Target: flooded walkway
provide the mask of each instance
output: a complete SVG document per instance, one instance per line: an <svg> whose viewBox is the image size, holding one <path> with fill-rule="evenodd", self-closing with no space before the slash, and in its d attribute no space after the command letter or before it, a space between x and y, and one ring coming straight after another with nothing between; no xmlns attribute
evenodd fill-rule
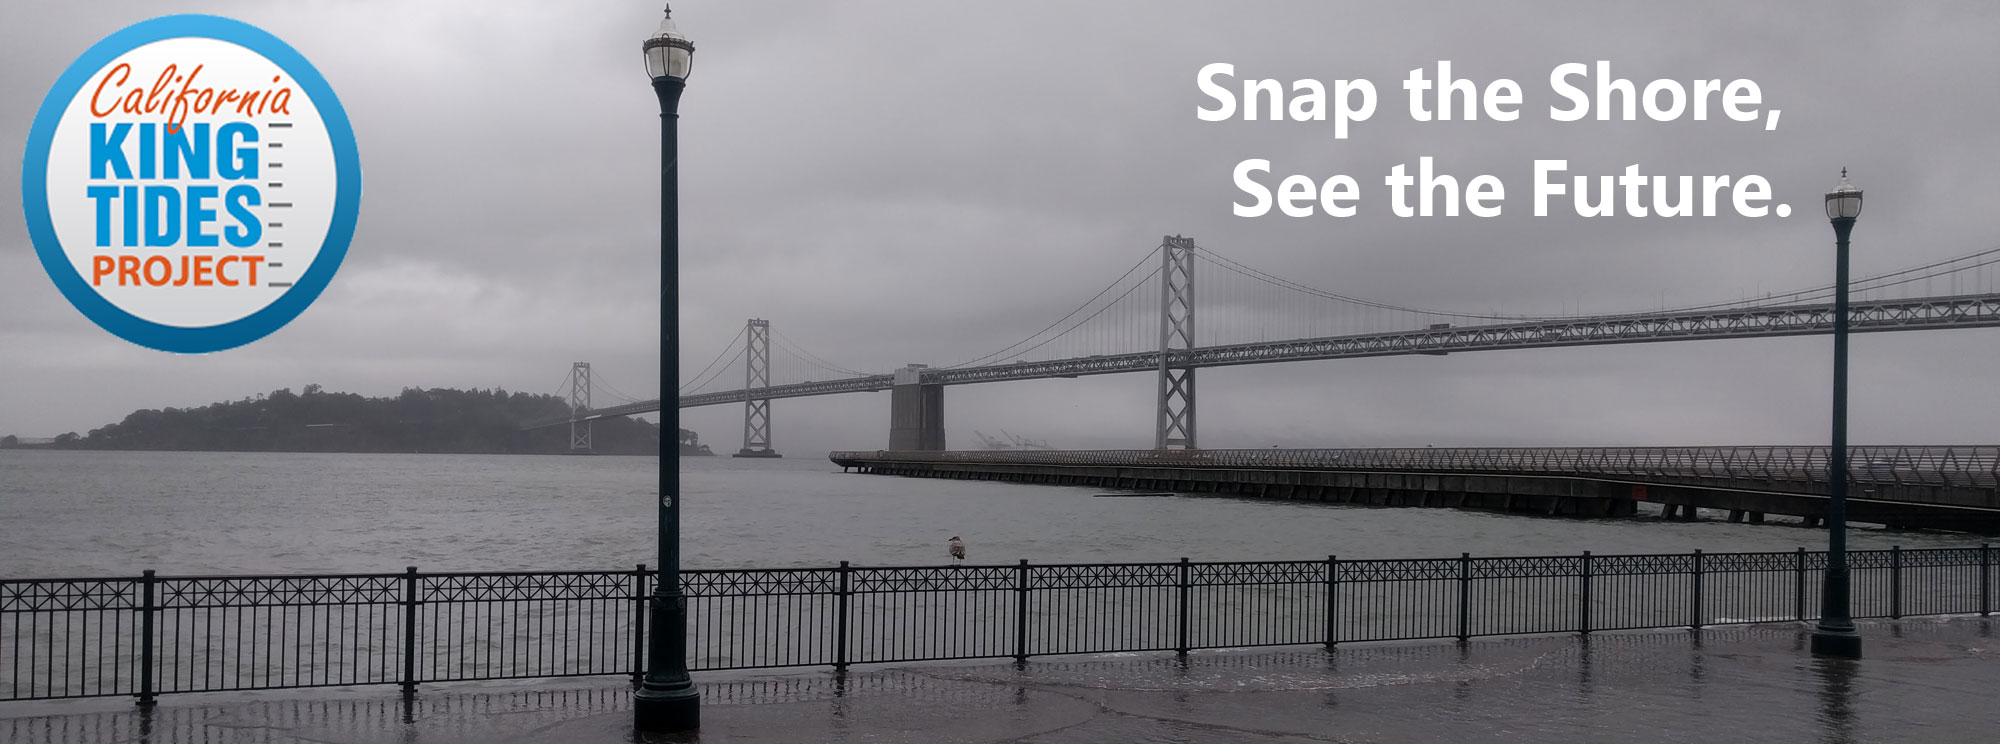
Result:
<svg viewBox="0 0 2000 744"><path fill-rule="evenodd" d="M698 738L658 737L658 741L747 742L1015 742L1039 744L1118 742L1857 742L1987 740L2000 725L1990 694L2000 687L2000 652L1990 619L1956 619L1863 623L1868 658L1859 662L1815 660L1805 652L1808 627L1791 624L1684 631L1480 639L1467 643L1353 644L1330 651L1313 648L1200 652L1185 659L1149 654L1040 659L1026 663L912 665L854 670L843 677L821 670L776 675L698 676L704 696L704 728ZM104 742L242 743L313 742L630 742L630 691L621 678L575 681L428 687L407 701L393 688L170 696L148 715L124 700L0 704L0 740L16 744Z"/></svg>

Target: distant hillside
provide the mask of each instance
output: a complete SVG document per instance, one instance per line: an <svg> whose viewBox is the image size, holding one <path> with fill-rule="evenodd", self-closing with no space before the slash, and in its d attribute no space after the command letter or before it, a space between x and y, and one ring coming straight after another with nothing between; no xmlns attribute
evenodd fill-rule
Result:
<svg viewBox="0 0 2000 744"><path fill-rule="evenodd" d="M66 433L47 446L60 449L508 454L560 454L570 450L568 425L520 432L519 422L566 415L569 406L561 397L494 390L406 389L396 397L369 398L354 394L323 391L319 385L307 385L301 394L284 388L262 396L186 409L140 410L86 434ZM593 422L593 450L600 454L654 455L660 447L657 425L628 417ZM33 446L12 437L0 438L0 446ZM694 433L682 429L682 440L694 438Z"/></svg>

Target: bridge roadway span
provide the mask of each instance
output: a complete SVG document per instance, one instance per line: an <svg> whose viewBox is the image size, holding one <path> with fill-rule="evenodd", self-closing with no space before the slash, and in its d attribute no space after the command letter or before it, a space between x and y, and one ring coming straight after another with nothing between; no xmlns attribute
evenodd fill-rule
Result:
<svg viewBox="0 0 2000 744"><path fill-rule="evenodd" d="M1794 516L1817 525L1824 513L1829 447L1746 446L1642 448L1443 448L1282 450L835 452L828 457L845 470L900 476L990 480L1392 506L1460 507L1574 516L1629 516L1645 501L1663 505L1663 516L1693 519L1699 508L1727 510L1731 521L1761 522L1767 513ZM1872 446L1850 448L1850 520L1891 526L2000 534L2000 446Z"/></svg>
<svg viewBox="0 0 2000 744"><path fill-rule="evenodd" d="M1736 338L1798 336L1830 333L1834 325L1830 303L1755 308L1597 317L1393 332L1216 346L1168 353L1167 367L1215 367L1299 361L1477 351ZM1850 308L1851 332L1874 332L2000 326L2000 293L1853 303ZM921 374L921 385L951 385L1152 371L1162 368L1161 352L1144 352L970 367L924 369ZM895 383L892 373L684 396L679 399L681 409L760 400L889 390ZM631 404L632 413L657 410L659 400Z"/></svg>

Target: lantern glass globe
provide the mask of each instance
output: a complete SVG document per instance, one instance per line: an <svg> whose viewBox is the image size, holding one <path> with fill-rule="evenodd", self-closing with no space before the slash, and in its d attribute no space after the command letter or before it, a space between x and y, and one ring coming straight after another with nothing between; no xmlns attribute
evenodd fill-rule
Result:
<svg viewBox="0 0 2000 744"><path fill-rule="evenodd" d="M669 79L685 81L691 71L694 46L678 29L668 8L656 33L644 42L643 47L646 68L649 76L655 80Z"/></svg>
<svg viewBox="0 0 2000 744"><path fill-rule="evenodd" d="M1849 182L1843 169L1841 181L1835 189L1826 194L1826 213L1829 219L1854 219L1861 213L1863 197L1862 191L1856 188Z"/></svg>

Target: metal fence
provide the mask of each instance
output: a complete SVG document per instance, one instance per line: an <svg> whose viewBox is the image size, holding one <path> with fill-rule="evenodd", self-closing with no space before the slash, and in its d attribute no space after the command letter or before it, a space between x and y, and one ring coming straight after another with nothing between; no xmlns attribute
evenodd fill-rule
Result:
<svg viewBox="0 0 2000 744"><path fill-rule="evenodd" d="M1796 552L1369 560L1013 565L716 570L684 571L690 666L696 671L1140 651L1156 651L1677 627L1815 619L1825 554ZM642 566L623 572L404 573L306 576L171 577L0 580L0 700L130 695L145 703L164 693L435 682L642 673L648 595L656 574ZM1990 613L1996 584L1990 548L1851 551L1855 617Z"/></svg>

